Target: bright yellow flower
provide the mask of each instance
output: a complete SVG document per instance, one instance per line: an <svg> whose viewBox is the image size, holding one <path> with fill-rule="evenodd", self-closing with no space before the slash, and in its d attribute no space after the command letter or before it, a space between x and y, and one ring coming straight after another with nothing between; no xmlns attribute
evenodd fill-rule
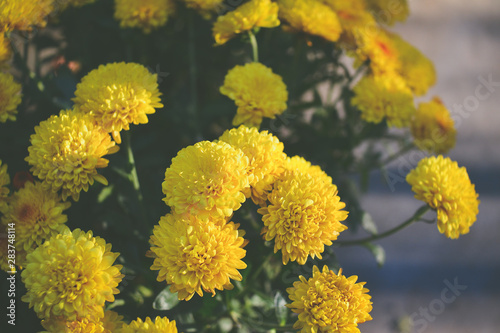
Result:
<svg viewBox="0 0 500 333"><path fill-rule="evenodd" d="M39 318L44 319L64 318L68 321L73 321L79 318L100 318L104 317L103 307L106 301L114 302L114 294L120 293L117 287L123 276L120 272L122 265L112 265L119 254L111 252L111 244L106 244L105 240L99 237L93 237L91 231L86 233L77 228L72 232L68 230L49 239L28 255L26 268L21 273L22 280L26 286L27 292L21 299L33 307Z"/></svg>
<svg viewBox="0 0 500 333"><path fill-rule="evenodd" d="M388 126L401 127L408 127L412 119L416 112L412 94L400 76L364 76L353 89L355 95L351 101L352 105L357 107L361 112L361 118L368 122L379 123L385 118L387 122Z"/></svg>
<svg viewBox="0 0 500 333"><path fill-rule="evenodd" d="M32 166L31 171L43 181L43 185L55 192L62 188L62 196L64 201L69 196L78 201L81 190L87 191L90 185L97 181L107 185L107 180L101 175L97 173L97 169L107 167L109 160L102 158L104 155L113 153L119 150L108 133L94 123L84 114L68 110L52 116L35 127L35 134L31 135L31 145L28 149L29 155L25 160Z"/></svg>
<svg viewBox="0 0 500 333"><path fill-rule="evenodd" d="M279 18L287 22L291 31L302 31L308 34L319 36L327 40L334 42L338 40L342 31L342 29L338 18L335 12L329 7L317 0L278 0L279 8Z"/></svg>
<svg viewBox="0 0 500 333"><path fill-rule="evenodd" d="M411 185L416 198L425 202L432 208L437 211L437 223L439 231L444 234L449 238L456 239L462 234L467 234L470 228L477 218L479 201L474 184L471 183L465 167L459 168L457 163L440 155L436 157L423 158L418 164L416 168L409 173L406 178L407 182Z"/></svg>
<svg viewBox="0 0 500 333"><path fill-rule="evenodd" d="M45 27L47 23L46 18L54 9L54 0L2 0L0 3L0 31L10 31L14 30L31 31L34 26L39 27Z"/></svg>
<svg viewBox="0 0 500 333"><path fill-rule="evenodd" d="M0 160L0 213L3 213L6 207L7 207L6 198L8 197L9 193L9 188L7 187L10 183L10 177L8 173L8 167L6 164L2 165L2 160Z"/></svg>
<svg viewBox="0 0 500 333"><path fill-rule="evenodd" d="M16 82L11 74L7 73L0 72L0 123L4 123L8 120L16 121L17 108L21 101L21 85Z"/></svg>
<svg viewBox="0 0 500 333"><path fill-rule="evenodd" d="M5 37L5 33L1 32L0 33L0 69L4 67L5 67L5 63L10 60L12 53L11 47L10 44L9 39Z"/></svg>
<svg viewBox="0 0 500 333"><path fill-rule="evenodd" d="M106 131L111 132L116 143L121 143L120 130L129 130L129 124L143 124L148 122L147 115L155 113L155 108L163 108L160 100L156 74L152 74L141 64L120 62L102 65L88 73L77 86L73 100L77 111L91 115Z"/></svg>
<svg viewBox="0 0 500 333"><path fill-rule="evenodd" d="M325 245L330 246L342 231L347 230L346 226L340 223L347 218L348 212L341 210L346 206L337 195L337 187L331 183L327 184L323 177L315 177L310 174L298 170L294 171L286 171L274 184L272 192L268 196L269 206L257 210L263 217L264 227L262 231L263 236L266 241L274 240L274 253L281 249L283 261L285 265L290 261L296 261L302 265L307 261L308 256L322 258L321 254L324 250Z"/></svg>
<svg viewBox="0 0 500 333"><path fill-rule="evenodd" d="M250 183L251 189L251 197L255 204L264 205L267 199L267 194L270 192L272 185L276 179L284 170L284 165L286 157L285 153L283 152L284 146L276 137L266 131L259 132L256 128L249 128L242 125L238 128L225 131L219 139L230 144L234 147L241 149L249 159L249 172L253 178Z"/></svg>
<svg viewBox="0 0 500 333"><path fill-rule="evenodd" d="M119 20L121 28L132 27L137 27L142 29L144 33L149 33L154 29L165 25L168 19L175 11L175 2L172 0L143 0L139 1L135 0L115 0L115 19Z"/></svg>
<svg viewBox="0 0 500 333"><path fill-rule="evenodd" d="M242 66L237 65L229 71L224 80L224 85L220 88L220 92L235 101L238 108L237 113L233 120L233 126L242 125L259 127L264 117L275 119L276 114L277 116L287 109L288 92L281 76L273 73L271 69L257 62L253 62Z"/></svg>
<svg viewBox="0 0 500 333"><path fill-rule="evenodd" d="M30 253L41 244L44 240L60 233L66 228L67 216L62 212L72 205L68 202L61 202L58 194L42 187L42 184L38 182L34 183L26 182L23 188L20 189L9 198L7 207L1 220L4 226L14 222L16 233L15 243L16 251L16 264L21 267L25 265L26 255Z"/></svg>
<svg viewBox="0 0 500 333"><path fill-rule="evenodd" d="M395 45L393 40L386 30L381 29L377 27L373 27L370 29L358 29L353 32L355 43L355 50L349 50L347 53L355 58L355 67L359 66L366 61L369 60L371 72L375 75L398 75L401 69L401 61L399 52Z"/></svg>
<svg viewBox="0 0 500 333"><path fill-rule="evenodd" d="M372 308L371 296L367 294L369 290L364 288L365 282L357 282L358 276L347 277L342 275L342 268L337 275L325 265L322 272L317 267L313 265L313 277L308 280L302 276L299 277L300 281L294 282L292 288L287 288L287 292L292 303L285 305L298 315L298 320L294 325L294 329L300 329L301 333L329 332L334 333L359 333L358 324L363 323L373 319L370 315Z"/></svg>
<svg viewBox="0 0 500 333"><path fill-rule="evenodd" d="M121 332L120 330L124 323L120 321L124 316L119 316L116 312L107 310L104 314L104 318L91 318L87 317L83 318L78 318L72 321L67 321L63 319L54 319L42 320L42 326L49 331L40 332L42 333L48 333L52 332L63 333L114 333Z"/></svg>
<svg viewBox="0 0 500 333"><path fill-rule="evenodd" d="M380 22L384 23L388 25L393 25L397 22L404 22L407 18L409 14L409 8L407 0L365 0L367 6L369 10L373 12L374 17Z"/></svg>
<svg viewBox="0 0 500 333"><path fill-rule="evenodd" d="M248 167L249 163L248 158L242 151L224 142L215 143L206 141L202 141L192 146L182 149L172 161L171 166L165 171L165 180L162 185L163 193L167 196L163 199L177 214L189 213L204 217L212 215L229 216L240 207L246 198L244 193L249 187Z"/></svg>
<svg viewBox="0 0 500 333"><path fill-rule="evenodd" d="M150 241L155 259L151 269L159 271L157 281L165 280L173 293L178 292L179 300L190 300L195 293L203 297L203 291L216 295L214 290L232 289L231 279L241 281L242 277L238 270L246 268L246 264L241 260L247 252L242 248L247 244L242 237L244 232L238 230L239 225L232 222L226 223L226 219L220 217L208 219L201 219L197 216L186 214L182 216L168 214L160 219L159 225L155 226Z"/></svg>
<svg viewBox="0 0 500 333"><path fill-rule="evenodd" d="M393 43L392 43L397 50L401 66L398 73L405 79L407 85L415 95L419 96L424 95L431 86L435 84L436 80L436 74L434 66L432 62L416 48L401 38L401 37L394 33L388 33Z"/></svg>
<svg viewBox="0 0 500 333"><path fill-rule="evenodd" d="M222 45L237 34L250 30L256 27L272 28L277 26L281 23L278 19L278 5L268 0L251 0L232 11L224 15L218 17L212 29L215 41L218 45Z"/></svg>
<svg viewBox="0 0 500 333"><path fill-rule="evenodd" d="M153 322L148 316L144 322L142 319L138 318L129 324L125 324L120 333L177 333L178 331L176 325L175 320L171 321L166 317L161 317L157 316Z"/></svg>
<svg viewBox="0 0 500 333"><path fill-rule="evenodd" d="M321 180L326 185L332 184L332 178L325 173L319 166L313 165L302 157L298 156L294 156L292 157L287 157L284 164L285 170L292 172L300 172L305 174L309 174L312 177L319 181Z"/></svg>
<svg viewBox="0 0 500 333"><path fill-rule="evenodd" d="M434 97L434 99L427 103L420 103L416 112L415 117L411 123L411 132L414 138L415 144L421 149L440 154L446 153L455 146L456 131L453 120L451 117L450 113L439 98Z"/></svg>
<svg viewBox="0 0 500 333"><path fill-rule="evenodd" d="M200 12L200 13L204 18L209 19L214 11L219 11L223 9L224 4L224 0L183 0L183 1L186 5L188 8L192 8Z"/></svg>

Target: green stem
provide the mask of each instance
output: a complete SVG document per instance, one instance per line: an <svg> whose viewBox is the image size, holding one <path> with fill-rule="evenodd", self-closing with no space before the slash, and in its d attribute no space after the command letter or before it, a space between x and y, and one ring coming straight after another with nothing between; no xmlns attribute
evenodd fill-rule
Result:
<svg viewBox="0 0 500 333"><path fill-rule="evenodd" d="M253 61L255 62L259 62L258 53L258 44L255 35L252 30L249 30L248 33L250 40L250 42L252 47L253 57Z"/></svg>
<svg viewBox="0 0 500 333"><path fill-rule="evenodd" d="M131 136L129 132L124 132L124 145L127 152L127 155L130 168L130 172L128 178L132 185L134 189L141 213L143 221L142 221L141 225L143 225L148 233L150 233L146 226L147 225L148 217L144 204L143 195L141 189L134 156L133 151L131 145Z"/></svg>
<svg viewBox="0 0 500 333"><path fill-rule="evenodd" d="M190 90L191 94L190 103L188 107L188 112L190 120L191 125L196 137L200 136L198 121L198 107L197 76L198 72L196 58L196 42L194 18L194 11L190 10L187 15L188 17L188 51L190 83Z"/></svg>
<svg viewBox="0 0 500 333"><path fill-rule="evenodd" d="M422 216L426 213L431 209L429 205L424 205L417 210L413 216L401 224L383 233L374 235L372 236L357 240L343 241L337 241L334 243L340 246L344 246L361 245L367 243L384 238L393 234L407 227L413 223L420 220Z"/></svg>

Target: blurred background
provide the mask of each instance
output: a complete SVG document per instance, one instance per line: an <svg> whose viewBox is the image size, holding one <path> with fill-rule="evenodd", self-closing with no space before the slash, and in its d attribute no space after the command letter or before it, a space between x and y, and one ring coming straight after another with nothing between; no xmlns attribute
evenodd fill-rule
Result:
<svg viewBox="0 0 500 333"><path fill-rule="evenodd" d="M473 333L499 333L500 321L500 215L500 11L500 2L495 0L464 1L448 0L414 0L410 2L411 13L407 22L396 25L395 30L424 53L434 62L438 75L437 83L427 96L439 95L453 115L457 129L457 143L449 156L467 169L481 200L477 222L468 234L454 240L449 239L424 223L416 224L378 243L386 249L386 264L379 269L368 250L358 247L337 249L336 253L345 273L358 275L361 281L366 281L374 302L373 321L360 325L361 332L412 332L407 325L411 316L414 320L413 332L440 333L448 332ZM387 186L379 173L372 173L369 193L364 197L363 208L370 213L383 231L411 216L421 203L414 199L409 186L404 182L396 182L393 187ZM406 174L418 158L410 154L393 162L389 171L394 175ZM456 298L451 302L447 282L460 285ZM489 92L485 86L478 91L486 96L482 101L476 97L476 88L491 80Z"/></svg>

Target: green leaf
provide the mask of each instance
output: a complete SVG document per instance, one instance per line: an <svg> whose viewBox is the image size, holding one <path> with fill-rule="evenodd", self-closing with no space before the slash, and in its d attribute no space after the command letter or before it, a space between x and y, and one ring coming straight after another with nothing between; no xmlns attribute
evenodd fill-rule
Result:
<svg viewBox="0 0 500 333"><path fill-rule="evenodd" d="M159 293L153 303L153 308L157 310L169 310L173 308L180 302L177 296L177 293L171 293L168 287L167 287Z"/></svg>
<svg viewBox="0 0 500 333"><path fill-rule="evenodd" d="M111 186L106 186L102 189L97 198L98 203L102 203L103 202L112 195L114 189L114 185L109 185Z"/></svg>
<svg viewBox="0 0 500 333"><path fill-rule="evenodd" d="M383 266L385 262L385 251L381 245L369 243L366 243L362 245L367 248L373 255L379 267L379 268Z"/></svg>
<svg viewBox="0 0 500 333"><path fill-rule="evenodd" d="M278 291L275 296L274 299L274 305L276 316L281 327L282 326L286 324L286 322L288 314L288 308L284 305L288 303L287 302L286 300L281 293L281 292Z"/></svg>
<svg viewBox="0 0 500 333"><path fill-rule="evenodd" d="M364 230L371 234L372 235L377 235L378 233L377 227L370 214L366 212L363 212L362 215L362 220L361 224Z"/></svg>

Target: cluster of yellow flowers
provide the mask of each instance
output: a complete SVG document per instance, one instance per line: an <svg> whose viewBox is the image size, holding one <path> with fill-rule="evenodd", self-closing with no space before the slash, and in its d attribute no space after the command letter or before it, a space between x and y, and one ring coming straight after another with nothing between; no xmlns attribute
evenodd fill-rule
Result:
<svg viewBox="0 0 500 333"><path fill-rule="evenodd" d="M283 152L284 146L276 137L266 131L260 131L255 127L240 126L226 131L215 142L203 141L183 149L178 153L165 173L165 180L162 186L165 196L164 200L172 211L161 218L150 239L151 247L150 256L155 258L151 270L158 270L158 281L166 281L172 292L177 292L180 300L190 300L196 292L202 297L203 291L215 294L215 290L233 289L232 280L241 281L242 276L238 270L247 268L243 260L246 254L244 247L247 242L243 237L245 232L229 220L246 198L250 198L261 207L258 211L262 216L263 225L261 233L266 241L274 241L274 253L281 251L283 264L294 260L303 266L309 257L321 258L325 245L330 246L347 227L341 223L347 218L347 212L343 210L345 204L341 202L331 178L318 167L298 156L289 157ZM370 319L371 302L360 300L359 309L343 309L350 322L339 322L338 327L347 327ZM345 299L344 293L355 300L360 292L341 282L335 282L336 278L343 279L330 271L325 279L331 281L331 294ZM292 307L298 312L319 311L311 302L306 309L294 303ZM313 320L307 319L309 327L325 327L332 324ZM324 316L332 316L335 308L322 309ZM351 277L348 282L353 286L355 279ZM311 301L320 296L313 294ZM300 289L309 289L307 284Z"/></svg>

